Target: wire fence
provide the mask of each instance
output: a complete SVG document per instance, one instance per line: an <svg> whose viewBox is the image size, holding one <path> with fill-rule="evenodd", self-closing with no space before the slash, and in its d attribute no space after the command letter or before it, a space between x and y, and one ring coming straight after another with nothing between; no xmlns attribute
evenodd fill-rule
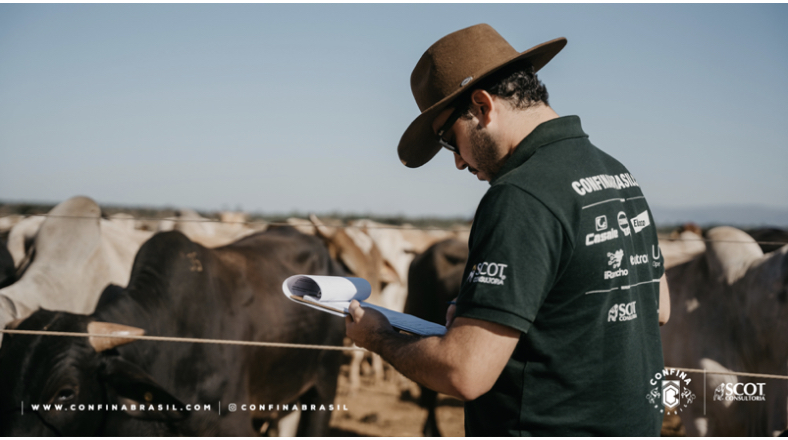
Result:
<svg viewBox="0 0 788 440"><path fill-rule="evenodd" d="M752 377L768 379L773 379L788 380L788 376L782 375L767 374L753 373L742 372L726 371L712 371L701 369L684 368L672 367L664 367L667 369L671 369L681 370L682 372L697 373L709 374L714 375L725 375L734 376Z"/></svg>
<svg viewBox="0 0 788 440"><path fill-rule="evenodd" d="M236 340L172 337L140 335L126 335L91 333L66 332L8 329L0 330L0 333L26 335L56 336L65 337L86 337L126 339L144 340L166 342L196 343L209 344L250 346L282 348L308 349L325 350L352 351L367 351L366 349L353 346L349 347L286 343Z"/></svg>
<svg viewBox="0 0 788 440"><path fill-rule="evenodd" d="M199 219L170 217L166 218L144 217L131 218L113 217L108 220L117 221L162 221L183 222L235 224L250 226L296 226L315 227L324 226L334 228L377 229L419 230L432 231L430 230L452 232L460 230L469 230L470 226L442 227L403 225L391 225L378 223L373 225L342 225L326 224L316 225L309 222L309 220L301 219L305 223L301 224L286 222L272 222L260 220L254 221L239 221L203 218ZM100 217L90 216L62 215L44 214L31 214L30 217L70 218L77 219L91 219L96 220Z"/></svg>
<svg viewBox="0 0 788 440"><path fill-rule="evenodd" d="M215 339L171 337L140 335L89 333L28 330L6 329L0 331L0 333L11 334L67 337L132 339L165 342L194 343L228 345L302 349L323 350L354 351L368 352L363 348L352 346L333 346L271 342ZM668 369L675 369L683 372L708 374L713 375L722 375L763 378L770 379L788 380L788 376L782 375L727 371L718 371L677 367L664 367Z"/></svg>
<svg viewBox="0 0 788 440"><path fill-rule="evenodd" d="M468 231L471 227L461 225L450 227L426 226L375 224L344 224L340 225L334 224L315 224L305 219L300 219L303 223L256 221L241 221L204 218L199 219L170 217L165 218L147 217L113 217L108 219L114 221L151 221L160 222L165 221L191 223L233 224L249 226L273 226L278 227L282 226L301 227L323 227L347 229L365 229L429 231L458 232ZM688 242L757 244L762 245L777 245L782 246L788 244L788 241L731 240L710 239L701 237L695 238L670 237L660 239L669 242ZM30 217L85 219L97 220L99 217L92 216L37 214L31 214Z"/></svg>
<svg viewBox="0 0 788 440"><path fill-rule="evenodd" d="M354 351L367 352L363 348L352 346L348 347L254 341L211 339L138 335L120 335L68 332L40 331L9 329L0 329L0 333L10 334L70 337L87 337L116 338L169 342L213 344L300 349ZM433 231L456 232L469 230L467 226L442 227L434 226L390 225L378 223L372 224L315 224L305 219L300 219L304 223L290 222L283 222L228 220L205 218L187 218L169 217L165 218L149 217L110 217L111 221L150 221L159 222L163 221L224 224L234 224L248 226L265 226L318 227L367 229ZM738 243L743 244L776 245L785 246L788 242L776 241L736 240L714 240L701 237L697 238L673 237L662 239L671 242ZM788 376L782 375L727 371L712 371L700 369L673 367L665 367L672 368L691 373L700 373L714 375L730 375L770 379L788 380ZM50 218L83 219L97 220L101 217L91 216L44 214L31 214L30 216Z"/></svg>

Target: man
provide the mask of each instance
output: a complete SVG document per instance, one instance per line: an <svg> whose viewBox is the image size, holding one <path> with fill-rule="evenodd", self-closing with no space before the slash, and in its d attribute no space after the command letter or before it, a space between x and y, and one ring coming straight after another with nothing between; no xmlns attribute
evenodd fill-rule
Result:
<svg viewBox="0 0 788 440"><path fill-rule="evenodd" d="M348 336L361 346L378 353L406 376L432 389L464 399L466 435L659 435L662 413L647 401L650 379L663 368L659 325L669 314L664 270L652 216L638 184L622 164L590 144L577 116L560 117L549 107L547 90L534 74L564 47L567 41L561 37L518 54L490 25L477 25L448 35L426 50L411 76L412 90L422 113L405 132L397 149L404 165L418 168L444 147L453 152L456 168L465 169L491 185L478 207L469 241L470 252L454 317L448 316L446 336L422 338L396 333L381 314L352 305L346 322Z"/></svg>

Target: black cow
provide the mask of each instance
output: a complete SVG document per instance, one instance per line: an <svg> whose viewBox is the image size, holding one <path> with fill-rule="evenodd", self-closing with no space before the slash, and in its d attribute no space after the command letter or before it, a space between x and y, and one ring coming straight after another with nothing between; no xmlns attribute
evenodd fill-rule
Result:
<svg viewBox="0 0 788 440"><path fill-rule="evenodd" d="M12 284L16 279L14 262L5 242L0 239L0 288L2 288Z"/></svg>
<svg viewBox="0 0 788 440"><path fill-rule="evenodd" d="M455 239L449 239L434 244L411 262L408 275L408 295L404 312L435 323L444 324L449 301L457 297L459 292L464 268L468 255L468 247L466 243ZM419 404L428 410L428 416L423 429L423 435L428 436L441 436L437 423L435 411L438 393L420 385L421 393Z"/></svg>
<svg viewBox="0 0 788 440"><path fill-rule="evenodd" d="M775 228L759 228L746 231L754 240L758 242L764 254L772 252L780 248L786 244L788 244L788 230L786 230Z"/></svg>
<svg viewBox="0 0 788 440"><path fill-rule="evenodd" d="M0 352L0 435L256 435L253 423L278 418L282 413L240 411L243 404L302 404L328 407L334 403L341 351L170 342L138 341L97 352L88 339L45 336L9 335ZM174 231L157 234L143 245L136 256L128 288L107 288L95 312L90 316L40 310L19 325L20 329L84 332L99 322L114 323L141 328L151 335L341 346L344 334L344 320L286 300L280 289L285 278L296 273L343 275L320 240L299 233L288 227L251 235L227 246L209 250ZM45 403L98 405L144 403L145 411L33 411L31 404ZM330 411L303 411L297 435L327 435ZM208 411L181 411L185 404L212 405ZM232 402L239 411L231 412L228 407Z"/></svg>

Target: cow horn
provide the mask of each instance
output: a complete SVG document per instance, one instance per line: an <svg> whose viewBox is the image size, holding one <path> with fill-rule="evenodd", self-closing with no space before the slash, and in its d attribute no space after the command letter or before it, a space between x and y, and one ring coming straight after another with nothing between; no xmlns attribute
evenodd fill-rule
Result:
<svg viewBox="0 0 788 440"><path fill-rule="evenodd" d="M316 215L310 213L309 218L310 220L315 227L318 235L323 238L329 240L333 239L333 238L337 232L337 228L333 227L326 226Z"/></svg>
<svg viewBox="0 0 788 440"><path fill-rule="evenodd" d="M89 334L102 334L122 336L126 335L133 336L139 336L144 335L145 331L139 328L112 323L94 321L88 324L87 329ZM132 338L105 337L90 336L89 341L91 345L98 353L122 345L132 342L136 339Z"/></svg>

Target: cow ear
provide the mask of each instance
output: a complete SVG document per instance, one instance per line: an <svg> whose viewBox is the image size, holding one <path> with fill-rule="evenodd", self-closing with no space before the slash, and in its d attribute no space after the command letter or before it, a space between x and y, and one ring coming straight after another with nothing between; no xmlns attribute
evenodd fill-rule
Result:
<svg viewBox="0 0 788 440"><path fill-rule="evenodd" d="M165 390L151 377L139 367L117 356L111 356L104 359L104 367L101 371L101 375L110 395L111 404L126 405L126 413L133 417L151 420L166 421L180 420L184 418L184 404Z"/></svg>

